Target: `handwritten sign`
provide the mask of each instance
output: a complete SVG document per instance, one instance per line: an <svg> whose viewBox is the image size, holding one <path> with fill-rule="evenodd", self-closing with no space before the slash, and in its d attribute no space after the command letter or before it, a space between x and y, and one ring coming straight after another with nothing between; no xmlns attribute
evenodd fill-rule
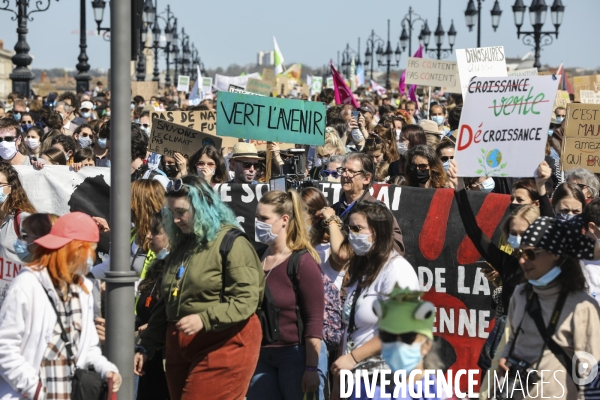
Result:
<svg viewBox="0 0 600 400"><path fill-rule="evenodd" d="M472 79L467 88L468 94L464 103L460 122L455 155L461 176L469 177L476 176L491 176L514 177L531 176L543 158L548 135L548 128L558 84L551 76L538 76L536 77L517 77L477 78Z"/></svg>
<svg viewBox="0 0 600 400"><path fill-rule="evenodd" d="M519 69L508 72L508 76L538 76L538 69L536 68L527 68L525 69Z"/></svg>
<svg viewBox="0 0 600 400"><path fill-rule="evenodd" d="M254 78L249 78L247 83L246 90L248 92L265 96L270 96L273 91L274 83Z"/></svg>
<svg viewBox="0 0 600 400"><path fill-rule="evenodd" d="M558 90L557 93L553 109L554 110L559 107L567 108L566 107L566 105L571 102L570 101L569 92L564 90Z"/></svg>
<svg viewBox="0 0 600 400"><path fill-rule="evenodd" d="M429 59L409 57L407 62L406 79L406 83L426 86L439 87L444 87L446 92L455 93L461 93L460 80L458 72L458 67L456 62L448 61L442 61Z"/></svg>
<svg viewBox="0 0 600 400"><path fill-rule="evenodd" d="M178 80L177 91L188 92L189 92L190 77L181 75L178 78Z"/></svg>
<svg viewBox="0 0 600 400"><path fill-rule="evenodd" d="M507 76L505 51L502 45L495 47L474 48L462 49L457 49L456 54L463 97L466 97L471 78L476 77L503 77Z"/></svg>
<svg viewBox="0 0 600 400"><path fill-rule="evenodd" d="M600 75L591 75L587 76L573 76L573 92L575 96L575 101L581 101L580 96L580 90L593 90L595 91L600 90Z"/></svg>
<svg viewBox="0 0 600 400"><path fill-rule="evenodd" d="M581 103L586 104L600 104L600 91L588 90L580 90L580 99Z"/></svg>
<svg viewBox="0 0 600 400"><path fill-rule="evenodd" d="M561 154L561 163L563 170L567 171L575 168L583 168L595 173L600 173L600 105L596 104L569 103L566 108L566 119L564 123L565 131L565 136L563 140L563 148Z"/></svg>
<svg viewBox="0 0 600 400"><path fill-rule="evenodd" d="M222 139L218 137L200 132L189 127L172 123L158 118L153 119L151 134L148 147L149 151L171 157L177 152L182 154L188 158L204 146L212 146L220 150L222 143Z"/></svg>
<svg viewBox="0 0 600 400"><path fill-rule="evenodd" d="M308 102L300 100L283 99L224 92L220 92L217 101L217 111L219 115L219 122L216 133L220 136L228 136L241 138L299 144L324 145L325 117L325 104L318 102Z"/></svg>
<svg viewBox="0 0 600 400"><path fill-rule="evenodd" d="M143 100L150 100L151 96L156 96L158 93L158 82L154 81L131 81L132 94L134 98L137 94L145 99Z"/></svg>
<svg viewBox="0 0 600 400"><path fill-rule="evenodd" d="M264 68L262 74L262 79L263 81L270 82L274 84L276 81L276 79L275 74L273 69Z"/></svg>

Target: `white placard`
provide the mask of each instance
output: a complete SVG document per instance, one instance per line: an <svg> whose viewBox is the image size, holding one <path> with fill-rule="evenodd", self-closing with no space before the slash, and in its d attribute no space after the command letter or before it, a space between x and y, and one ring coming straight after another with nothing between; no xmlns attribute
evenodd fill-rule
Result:
<svg viewBox="0 0 600 400"><path fill-rule="evenodd" d="M525 69L519 69L511 71L508 72L508 76L538 76L538 69L536 68L529 68Z"/></svg>
<svg viewBox="0 0 600 400"><path fill-rule="evenodd" d="M503 46L495 47L456 49L456 55L463 97L466 98L467 90L471 78L476 77L503 77L507 76L506 59Z"/></svg>
<svg viewBox="0 0 600 400"><path fill-rule="evenodd" d="M436 87L443 87L445 92L454 93L461 93L461 89L457 63L452 61L444 61L422 58L409 57L407 62L406 77L406 84L412 84Z"/></svg>
<svg viewBox="0 0 600 400"><path fill-rule="evenodd" d="M208 93L209 95L212 91L213 78L211 77L202 77L201 86L201 91L204 98Z"/></svg>
<svg viewBox="0 0 600 400"><path fill-rule="evenodd" d="M229 86L233 85L241 87L245 89L249 78L253 78L260 79L260 73L253 73L247 75L241 76L237 76L233 77L216 74L215 77L214 85L218 90L223 91L228 91Z"/></svg>
<svg viewBox="0 0 600 400"><path fill-rule="evenodd" d="M458 165L459 175L464 177L483 176L512 177L523 177L532 176L539 163L544 160L545 148L548 136L549 123L559 81L550 76L528 77L474 78L467 87L468 94L464 103L458 132L455 159Z"/></svg>
<svg viewBox="0 0 600 400"><path fill-rule="evenodd" d="M189 91L190 77L181 75L178 78L177 92L178 91L180 91L188 93Z"/></svg>
<svg viewBox="0 0 600 400"><path fill-rule="evenodd" d="M580 102L586 104L600 104L600 91L597 92L593 90L580 90Z"/></svg>

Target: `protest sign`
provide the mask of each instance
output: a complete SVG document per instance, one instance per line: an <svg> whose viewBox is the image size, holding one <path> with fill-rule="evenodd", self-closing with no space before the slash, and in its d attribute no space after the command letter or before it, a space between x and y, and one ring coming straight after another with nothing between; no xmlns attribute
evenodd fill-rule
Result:
<svg viewBox="0 0 600 400"><path fill-rule="evenodd" d="M272 94L274 85L270 82L258 79L253 78L249 78L246 87L246 91L250 93L259 94L265 96L269 96Z"/></svg>
<svg viewBox="0 0 600 400"><path fill-rule="evenodd" d="M220 150L223 140L219 137L203 133L183 125L178 125L161 119L155 118L152 124L151 134L148 147L149 151L166 156L173 157L174 153L180 153L188 158L204 146L212 146Z"/></svg>
<svg viewBox="0 0 600 400"><path fill-rule="evenodd" d="M206 111L155 111L150 113L151 121L155 119L159 119L179 125L182 125L200 132L214 136L217 136L216 129L216 113L213 111L204 110ZM238 140L234 138L222 138L222 145L225 147L232 147Z"/></svg>
<svg viewBox="0 0 600 400"><path fill-rule="evenodd" d="M254 73L246 75L231 77L217 74L215 75L214 86L220 91L227 91L230 85L238 86L245 90L247 84L248 78L255 78L259 79L260 77L259 73Z"/></svg>
<svg viewBox="0 0 600 400"><path fill-rule="evenodd" d="M218 136L228 136L246 139L254 139L288 143L320 145L324 145L325 117L325 104L318 102L308 102L300 100L285 99L256 96L251 96L235 93L221 92L217 99L217 109L220 116L217 132Z"/></svg>
<svg viewBox="0 0 600 400"><path fill-rule="evenodd" d="M580 90L600 90L600 75L591 75L587 76L573 76L573 93L575 97L575 101L581 101L580 96Z"/></svg>
<svg viewBox="0 0 600 400"><path fill-rule="evenodd" d="M566 119L564 125L564 129L563 150L561 154L561 163L564 171L576 168L583 168L595 173L600 173L600 105L596 104L569 103L566 108Z"/></svg>
<svg viewBox="0 0 600 400"><path fill-rule="evenodd" d="M211 77L202 77L201 88L203 94L205 95L212 92L212 86L213 78Z"/></svg>
<svg viewBox="0 0 600 400"><path fill-rule="evenodd" d="M331 77L327 77L326 82L326 87L329 88L333 88L334 86L334 81L333 77L329 76Z"/></svg>
<svg viewBox="0 0 600 400"><path fill-rule="evenodd" d="M519 69L511 71L508 72L508 76L538 76L538 69L536 68L528 68L524 69Z"/></svg>
<svg viewBox="0 0 600 400"><path fill-rule="evenodd" d="M312 76L311 78L311 82L310 91L311 95L317 94L321 92L322 91L323 83L323 77L319 76Z"/></svg>
<svg viewBox="0 0 600 400"><path fill-rule="evenodd" d="M570 99L568 91L562 90L558 90L557 93L554 104L553 109L554 110L559 107L563 107L566 108L567 103L570 103Z"/></svg>
<svg viewBox="0 0 600 400"><path fill-rule="evenodd" d="M588 90L580 90L580 99L581 103L586 104L600 104L600 91Z"/></svg>
<svg viewBox="0 0 600 400"><path fill-rule="evenodd" d="M456 49L457 64L459 71L460 82L463 96L466 98L467 91L471 78L476 77L503 77L507 76L506 63L506 59L503 46L495 47Z"/></svg>
<svg viewBox="0 0 600 400"><path fill-rule="evenodd" d="M132 98L138 95L144 98L147 102L152 96L156 96L158 93L158 82L154 81L131 81L132 93Z"/></svg>
<svg viewBox="0 0 600 400"><path fill-rule="evenodd" d="M277 76L276 83L275 91L274 91L276 95L281 95L288 96L293 89L294 87L294 82L293 82L287 77L283 76L279 75L281 76Z"/></svg>
<svg viewBox="0 0 600 400"><path fill-rule="evenodd" d="M228 92L233 93L237 93L249 95L258 96L262 96L262 95L255 93L249 92L240 87L234 85L230 85L228 91Z"/></svg>
<svg viewBox="0 0 600 400"><path fill-rule="evenodd" d="M273 84L277 81L276 80L275 74L273 69L265 68L264 67L262 74L262 80Z"/></svg>
<svg viewBox="0 0 600 400"><path fill-rule="evenodd" d="M189 76L180 75L178 78L177 91L188 92L189 92L190 78Z"/></svg>
<svg viewBox="0 0 600 400"><path fill-rule="evenodd" d="M544 156L549 124L558 83L552 76L527 77L473 78L467 88L468 93L462 112L457 139L455 159L459 167L459 174L464 177L485 176L519 177L532 175Z"/></svg>
<svg viewBox="0 0 600 400"><path fill-rule="evenodd" d="M450 61L442 61L422 58L408 57L406 73L406 83L411 84L436 87L445 87L444 92L457 93L461 93L460 81L458 71L457 63Z"/></svg>

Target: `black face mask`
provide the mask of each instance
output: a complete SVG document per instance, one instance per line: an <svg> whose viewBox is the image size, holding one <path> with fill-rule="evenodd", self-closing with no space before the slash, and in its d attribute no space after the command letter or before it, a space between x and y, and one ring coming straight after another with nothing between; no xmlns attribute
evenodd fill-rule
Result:
<svg viewBox="0 0 600 400"><path fill-rule="evenodd" d="M412 175L415 180L420 184L425 184L430 178L430 171L429 169L425 170L420 170L416 169L412 171Z"/></svg>
<svg viewBox="0 0 600 400"><path fill-rule="evenodd" d="M511 203L509 206L509 210L511 214L513 214L524 205L516 203Z"/></svg>
<svg viewBox="0 0 600 400"><path fill-rule="evenodd" d="M165 165L164 169L163 170L167 176L167 177L171 178L175 177L178 173L178 171L176 165Z"/></svg>

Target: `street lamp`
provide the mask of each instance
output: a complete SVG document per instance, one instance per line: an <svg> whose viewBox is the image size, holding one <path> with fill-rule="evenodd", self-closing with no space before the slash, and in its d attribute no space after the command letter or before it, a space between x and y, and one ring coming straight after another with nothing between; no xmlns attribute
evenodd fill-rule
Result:
<svg viewBox="0 0 600 400"><path fill-rule="evenodd" d="M550 9L552 22L556 30L552 31L541 31L545 22L548 7L544 0L533 0L529 10L530 22L533 27L533 31L520 31L523 24L526 7L523 3L523 0L516 0L512 7L514 16L515 24L517 28L517 37L520 38L523 34L523 44L534 47L535 53L535 58L534 67L541 68L540 57L541 48L549 45L553 43L553 36L558 39L559 28L562 23L565 7L560 0L554 0L553 4Z"/></svg>
<svg viewBox="0 0 600 400"><path fill-rule="evenodd" d="M159 49L163 49L166 57L166 66L167 64L165 75L165 86L167 87L171 86L171 79L169 71L170 62L171 44L172 42L173 44L175 28L173 27L172 22L175 23L175 18L170 9L170 5L167 5L166 11L162 13L166 13L166 18L161 15L157 16L156 19L160 18L164 21L166 25L164 30L166 42L164 47L158 47ZM158 64L156 55L155 57L155 67L157 73L158 71ZM158 33L160 37L160 29Z"/></svg>
<svg viewBox="0 0 600 400"><path fill-rule="evenodd" d="M348 79L350 79L349 75L350 73L350 68L352 55L356 56L355 62L357 66L360 65L360 54L359 56L360 48L360 37L359 40L359 48L358 53L349 47L349 44L347 44L346 49L342 53L342 63L341 63L343 71L342 72L344 76Z"/></svg>
<svg viewBox="0 0 600 400"><path fill-rule="evenodd" d="M400 38L400 43L402 50L406 50L407 45L408 47L409 56L412 56L412 34L415 24L420 21L421 23L425 24L425 22L420 15L413 12L412 7L409 7L409 11L407 15L405 15L401 22L402 26L402 32ZM418 18L413 19L413 15ZM421 38L419 35L419 40L421 43ZM406 27L408 26L408 32Z"/></svg>
<svg viewBox="0 0 600 400"><path fill-rule="evenodd" d="M449 31L447 32L448 38L449 48L442 48L442 47L446 33L443 28L441 20L441 0L438 0L438 21L435 33L434 32L436 49L429 49L428 47L430 40L430 32L426 21L423 29L421 32L425 46L426 51L433 57L435 55L438 60L451 56L457 33L451 19L451 25Z"/></svg>
<svg viewBox="0 0 600 400"><path fill-rule="evenodd" d="M476 22L477 24L477 47L481 47L481 13L482 5L481 3L485 0L477 0L477 8L473 0L469 0L467 7L464 14L466 24L471 32ZM493 7L491 11L492 23L492 28L496 31L499 25L500 19L502 12L500 8L498 0L496 0ZM477 22L475 21L475 17L477 17Z"/></svg>
<svg viewBox="0 0 600 400"><path fill-rule="evenodd" d="M102 0L92 0L92 6L94 14L94 18L97 24L97 31L98 35L102 35L104 39L108 41L110 37L110 28L101 27L102 22L106 5L106 1Z"/></svg>
<svg viewBox="0 0 600 400"><path fill-rule="evenodd" d="M185 32L183 27L182 30L182 56L180 61L181 65L180 74L185 76L189 76L189 69L191 54L189 46L189 36Z"/></svg>
<svg viewBox="0 0 600 400"><path fill-rule="evenodd" d="M86 41L86 0L80 0L80 53L78 57L78 63L75 65L78 72L75 77L76 83L76 91L77 93L89 91L89 84L91 77L89 73L90 66L88 63L88 57L86 53L87 44Z"/></svg>
<svg viewBox="0 0 600 400"><path fill-rule="evenodd" d="M9 1L2 1L3 6L0 6L0 10L12 12L16 16L12 19L18 21L17 32L18 36L18 40L14 48L16 54L12 58L12 62L16 67L9 76L12 81L12 91L23 95L28 98L31 96L31 82L34 78L34 74L29 68L33 58L29 55L30 48L27 42L27 20L32 21L31 14L48 10L51 0L46 0L46 6L43 8L44 0L39 0L35 2L36 8L28 11L29 4L30 0L16 0L16 4L17 12L9 8Z"/></svg>
<svg viewBox="0 0 600 400"><path fill-rule="evenodd" d="M392 51L392 46L390 40L390 21L388 18L387 41L385 52L380 44L377 54L378 60L378 64L380 67L386 65L386 89L391 91L390 73L390 69L392 65L398 67L400 63L401 52L399 42L395 51ZM395 62L392 62L392 56L394 56ZM383 58L385 57L385 63Z"/></svg>
<svg viewBox="0 0 600 400"><path fill-rule="evenodd" d="M371 35L366 39L367 48L365 53L365 57L364 66L370 66L370 71L371 81L373 78L373 69L375 64L374 59L375 55L377 58L377 62L380 63L381 55L382 52L381 47L384 42L381 38L374 33L373 29ZM377 46L377 50L375 50L375 46Z"/></svg>

